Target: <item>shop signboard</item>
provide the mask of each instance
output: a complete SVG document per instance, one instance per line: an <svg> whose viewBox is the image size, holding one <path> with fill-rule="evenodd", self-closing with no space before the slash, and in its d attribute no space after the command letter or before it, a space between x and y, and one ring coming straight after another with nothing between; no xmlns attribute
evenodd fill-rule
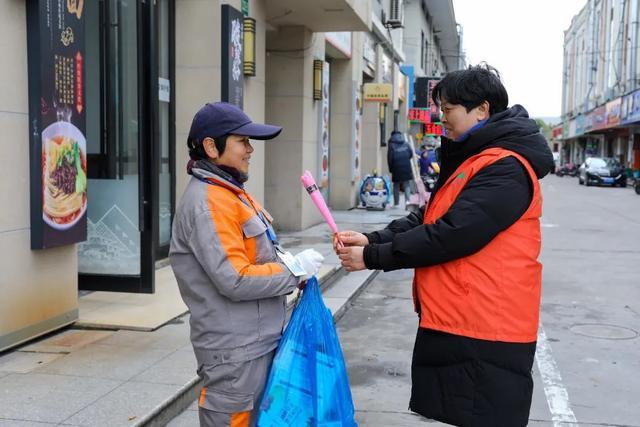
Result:
<svg viewBox="0 0 640 427"><path fill-rule="evenodd" d="M426 108L409 108L409 121L412 123L422 123L424 124L431 123L431 116L430 111Z"/></svg>
<svg viewBox="0 0 640 427"><path fill-rule="evenodd" d="M407 78L401 71L397 71L396 78L397 82L396 86L398 89L398 99L404 103L406 102L406 86L407 88L406 82Z"/></svg>
<svg viewBox="0 0 640 427"><path fill-rule="evenodd" d="M575 128L575 136L579 136L583 134L584 134L585 121L585 117L583 114L579 114L575 119L576 123Z"/></svg>
<svg viewBox="0 0 640 427"><path fill-rule="evenodd" d="M637 90L626 96L625 95L626 108L624 108L624 116L622 120L622 124L626 124L640 121L640 90Z"/></svg>
<svg viewBox="0 0 640 427"><path fill-rule="evenodd" d="M431 121L439 121L439 116L437 105L433 102L432 97L433 90L437 84L441 79L438 77L420 77L415 79L415 98L414 107L428 108L430 111L432 116Z"/></svg>
<svg viewBox="0 0 640 427"><path fill-rule="evenodd" d="M413 66L403 65L400 68L401 72L407 77L407 90L408 108L412 108L414 103L414 70Z"/></svg>
<svg viewBox="0 0 640 427"><path fill-rule="evenodd" d="M244 87L243 64L243 13L232 7L226 4L222 6L222 30L221 45L222 49L221 96L221 100L227 102L234 104L243 109L243 91Z"/></svg>
<svg viewBox="0 0 640 427"><path fill-rule="evenodd" d="M620 119L621 111L621 104L622 98L618 98L611 101L606 104L606 127L614 127L619 125L621 121Z"/></svg>
<svg viewBox="0 0 640 427"><path fill-rule="evenodd" d="M572 138L576 136L577 136L576 129L576 119L574 118L575 119L571 119L569 123L569 127L568 138Z"/></svg>
<svg viewBox="0 0 640 427"><path fill-rule="evenodd" d="M29 0L27 4L27 41L29 100L29 114L31 249L41 249L55 247L85 241L87 234L87 169L84 74L85 70L84 2L75 0L62 1L54 0Z"/></svg>
<svg viewBox="0 0 640 427"><path fill-rule="evenodd" d="M376 58L376 47L375 42L372 37L367 34L368 33L364 33L363 54L363 58L366 66L366 70L375 78Z"/></svg>
<svg viewBox="0 0 640 427"><path fill-rule="evenodd" d="M606 111L606 106L602 105L602 106L598 107L591 111L590 116L592 118L591 131L599 130L606 128L607 124Z"/></svg>
<svg viewBox="0 0 640 427"><path fill-rule="evenodd" d="M365 83L363 86L363 95L364 101L369 102L381 102L386 103L391 101L392 99L393 88L392 84L384 83Z"/></svg>
<svg viewBox="0 0 640 427"><path fill-rule="evenodd" d="M593 117L592 112L587 112L589 113L584 114L584 133L586 133L592 130L593 124Z"/></svg>
<svg viewBox="0 0 640 427"><path fill-rule="evenodd" d="M393 64L390 58L384 53L382 53L382 81L385 83L393 83Z"/></svg>
<svg viewBox="0 0 640 427"><path fill-rule="evenodd" d="M425 130L424 134L428 136L439 136L443 135L443 127L441 123L429 123L424 125L425 126Z"/></svg>

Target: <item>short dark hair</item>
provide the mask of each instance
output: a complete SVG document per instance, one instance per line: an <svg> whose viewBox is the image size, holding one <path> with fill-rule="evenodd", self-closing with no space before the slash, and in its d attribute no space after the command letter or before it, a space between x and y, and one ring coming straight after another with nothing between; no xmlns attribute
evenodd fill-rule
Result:
<svg viewBox="0 0 640 427"><path fill-rule="evenodd" d="M194 160L207 159L209 157L206 152L203 144L204 138L202 141L193 139L188 139L187 144L189 150L189 154L190 158ZM228 134L216 138L212 138L218 151L219 155L222 155L226 147L226 141L229 135Z"/></svg>
<svg viewBox="0 0 640 427"><path fill-rule="evenodd" d="M435 104L439 106L442 99L444 99L449 103L463 105L468 112L486 101L490 104L490 115L501 112L507 109L508 103L508 94L501 80L499 72L493 67L485 63L481 63L478 65L470 66L466 69L454 71L446 74L444 78L436 84L432 92L432 99Z"/></svg>

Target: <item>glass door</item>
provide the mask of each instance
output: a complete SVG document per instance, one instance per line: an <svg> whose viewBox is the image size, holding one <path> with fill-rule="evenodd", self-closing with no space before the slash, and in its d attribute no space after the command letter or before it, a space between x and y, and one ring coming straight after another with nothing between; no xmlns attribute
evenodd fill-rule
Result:
<svg viewBox="0 0 640 427"><path fill-rule="evenodd" d="M158 173L157 206L156 218L158 223L156 255L157 259L167 258L168 254L173 213L173 209L175 205L174 162L175 143L174 138L175 132L174 121L173 83L174 79L173 72L174 67L173 52L173 32L174 1L166 0L158 0L156 7L158 65L158 118L159 132L158 139L159 157L156 164Z"/></svg>
<svg viewBox="0 0 640 427"><path fill-rule="evenodd" d="M85 2L87 50L86 62L88 196L88 240L78 246L79 282L80 289L150 293L154 292L155 258L162 241L167 241L166 231L171 219L172 205L171 169L161 169L162 159L170 157L170 103L160 108L158 76L160 71L157 39L158 15L155 2L140 0L98 0ZM169 199L159 188L166 183L169 174Z"/></svg>

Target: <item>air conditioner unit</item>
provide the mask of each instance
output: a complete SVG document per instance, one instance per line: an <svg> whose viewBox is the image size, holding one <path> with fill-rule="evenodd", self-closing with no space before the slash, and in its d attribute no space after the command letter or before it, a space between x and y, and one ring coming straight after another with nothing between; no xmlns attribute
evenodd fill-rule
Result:
<svg viewBox="0 0 640 427"><path fill-rule="evenodd" d="M404 0L391 0L390 4L390 8L389 19L385 22L385 26L392 28L401 28L403 25L403 12L404 6L403 4Z"/></svg>

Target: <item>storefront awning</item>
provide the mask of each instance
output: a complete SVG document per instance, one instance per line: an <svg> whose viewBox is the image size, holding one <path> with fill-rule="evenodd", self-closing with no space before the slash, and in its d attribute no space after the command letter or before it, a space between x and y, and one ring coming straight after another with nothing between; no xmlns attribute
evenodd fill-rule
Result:
<svg viewBox="0 0 640 427"><path fill-rule="evenodd" d="M369 31L371 27L371 11L369 3L357 0L316 0L312 2L303 2L299 0L270 0L265 2L267 10L267 23L275 27L286 26L304 26L315 32L360 31Z"/></svg>

